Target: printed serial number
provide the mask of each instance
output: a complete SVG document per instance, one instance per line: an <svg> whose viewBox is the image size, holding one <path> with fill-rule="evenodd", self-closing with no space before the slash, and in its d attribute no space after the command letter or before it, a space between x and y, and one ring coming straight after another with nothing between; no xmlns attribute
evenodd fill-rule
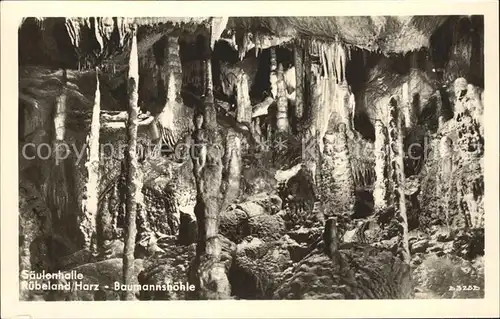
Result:
<svg viewBox="0 0 500 319"><path fill-rule="evenodd" d="M481 289L479 286L474 285L470 285L466 286L467 285L460 286L462 285L459 285L455 286L449 286L449 291L477 291Z"/></svg>

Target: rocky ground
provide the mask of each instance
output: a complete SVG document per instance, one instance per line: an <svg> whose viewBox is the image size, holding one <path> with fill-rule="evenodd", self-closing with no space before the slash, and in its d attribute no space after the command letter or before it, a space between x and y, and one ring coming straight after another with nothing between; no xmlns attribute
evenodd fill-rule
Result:
<svg viewBox="0 0 500 319"><path fill-rule="evenodd" d="M229 206L221 215L219 236L223 245L223 260L231 288L231 294L233 299L346 299L445 298L481 298L484 294L482 233L449 230L435 225L427 234L417 229L410 233L411 269L394 256L391 239L375 243L362 243L352 238L340 245L340 259L334 260L324 253L323 227L309 221L291 227L284 221L290 219L291 210L283 208L283 201L277 194L259 193L248 197L242 202ZM159 249L136 260L137 284L153 284L175 282L189 282L190 265L195 256L196 220L193 213L183 208L180 217L179 232L175 235L161 234L160 229L155 228L157 234L156 245ZM111 287L115 281L121 281L123 244L119 239L108 243L106 259L100 260L86 251L79 251L58 260L56 268L68 271L75 270L84 274L86 283L97 283ZM110 288L96 292L76 291L64 293L32 294L31 299L70 300L117 300L121 296ZM186 292L142 292L137 294L138 300L174 300L191 298ZM456 286L464 286L459 292ZM154 217L158 210L153 209Z"/></svg>

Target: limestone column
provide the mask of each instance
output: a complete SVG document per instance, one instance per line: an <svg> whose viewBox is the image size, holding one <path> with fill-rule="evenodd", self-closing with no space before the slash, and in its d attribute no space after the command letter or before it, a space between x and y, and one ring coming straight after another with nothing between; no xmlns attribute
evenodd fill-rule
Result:
<svg viewBox="0 0 500 319"><path fill-rule="evenodd" d="M452 145L452 140L447 136L442 136L440 143L439 155L440 159L440 171L439 178L438 193L442 199L442 208L444 212L447 225L450 226L450 222L449 205L450 201L449 194L452 187L451 183L452 177Z"/></svg>
<svg viewBox="0 0 500 319"><path fill-rule="evenodd" d="M391 176L390 180L392 184L392 203L396 209L396 213L394 217L399 227L399 243L400 247L399 252L402 256L403 261L409 264L410 262L410 258L408 238L408 222L406 208L404 189L405 180L403 158L404 154L403 145L403 141L401 131L401 115L399 111L397 100L392 96L389 103L389 127L388 131L389 139L389 145L391 169Z"/></svg>
<svg viewBox="0 0 500 319"><path fill-rule="evenodd" d="M295 95L296 99L295 110L295 116L297 120L301 119L303 114L304 100L304 74L303 55L304 53L302 49L297 43L294 48L294 61L296 82Z"/></svg>
<svg viewBox="0 0 500 319"><path fill-rule="evenodd" d="M282 64L279 64L278 69L277 93L277 128L278 132L284 132L288 131L289 127L288 114L288 102L286 86L284 79L284 73Z"/></svg>
<svg viewBox="0 0 500 319"><path fill-rule="evenodd" d="M139 81L137 43L136 27L132 31L132 43L129 63L128 80L129 118L128 116L127 131L128 146L127 153L127 185L126 208L126 219L125 242L123 260L123 283L127 285L132 283L134 274L134 254L137 230L136 223L138 200L141 196L141 183L139 183L139 166L137 154L137 141L138 119L139 108L138 103L138 87ZM135 292L131 291L125 291L121 297L125 300L135 300Z"/></svg>
<svg viewBox="0 0 500 319"><path fill-rule="evenodd" d="M375 180L373 193L375 213L378 215L386 211L388 207L389 194L388 187L389 170L388 145L387 129L386 128L381 120L376 120L375 125L375 141L374 145L375 161Z"/></svg>
<svg viewBox="0 0 500 319"><path fill-rule="evenodd" d="M277 75L277 68L278 68L276 56L276 52L274 47L272 47L268 50L270 50L270 81L271 95L276 99L278 94L278 90L277 83L278 80Z"/></svg>
<svg viewBox="0 0 500 319"><path fill-rule="evenodd" d="M193 166L193 172L195 177L197 192L196 204L194 209L198 224L198 237L196 261L194 266L196 293L198 299L227 299L230 295L230 287L224 267L220 260L221 250L221 244L218 237L218 229L219 217L222 201L220 197L220 191L222 179L222 141L217 127L216 112L214 104L211 64L210 58L205 61L205 96L201 112L195 118L194 122L195 126L194 141L197 146L197 152L192 154Z"/></svg>
<svg viewBox="0 0 500 319"><path fill-rule="evenodd" d="M226 207L231 204L234 200L238 198L239 194L242 164L242 134L237 132L233 129L229 129L226 142L226 150L227 176L224 202L223 207ZM239 75L236 87L237 103L237 107L236 118L239 123L245 123L250 124L252 120L252 108L249 93L248 79L246 74L242 71Z"/></svg>
<svg viewBox="0 0 500 319"><path fill-rule="evenodd" d="M84 185L82 205L83 216L80 222L80 229L84 238L84 248L90 250L94 253L97 253L96 222L98 207L99 165L99 145L100 123L100 94L98 72L96 72L96 87L94 105L93 105L90 129L87 139L87 163L85 164L87 173L87 178Z"/></svg>
<svg viewBox="0 0 500 319"><path fill-rule="evenodd" d="M334 186L331 191L335 206L339 211L339 218L341 215L344 220L341 222L348 222L350 217L354 210L355 198L355 185L350 160L350 156L347 141L347 131L345 123L338 124L338 130L335 135L333 161L333 182Z"/></svg>

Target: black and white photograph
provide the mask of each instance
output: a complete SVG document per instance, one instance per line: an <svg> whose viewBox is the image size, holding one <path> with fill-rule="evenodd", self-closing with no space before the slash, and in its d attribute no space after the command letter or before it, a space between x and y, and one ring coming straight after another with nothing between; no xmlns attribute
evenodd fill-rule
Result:
<svg viewBox="0 0 500 319"><path fill-rule="evenodd" d="M485 102L486 83L485 78L485 15L472 15L333 15L315 16L287 15L167 16L116 16L108 10L97 16L22 16L17 28L17 92L9 92L18 99L9 114L17 113L17 132L11 132L8 140L17 143L17 169L10 168L19 184L2 185L2 198L7 195L4 188L17 189L17 225L18 242L8 243L18 253L17 272L8 274L19 281L18 300L24 302L135 301L138 308L142 301L193 300L240 300L485 299L487 215L499 212L485 210L486 109L499 107Z"/></svg>

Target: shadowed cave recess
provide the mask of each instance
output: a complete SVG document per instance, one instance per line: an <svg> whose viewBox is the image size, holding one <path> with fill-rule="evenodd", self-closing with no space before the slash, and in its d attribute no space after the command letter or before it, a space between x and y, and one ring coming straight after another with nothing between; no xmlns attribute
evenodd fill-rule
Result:
<svg viewBox="0 0 500 319"><path fill-rule="evenodd" d="M484 298L484 199L483 170L484 22L482 16L370 16L362 17L54 18L25 18L19 26L19 262L22 271L83 273L83 283L100 285L98 291L25 289L21 274L21 300L333 299ZM173 283L193 284L193 289L159 289ZM115 289L115 283L136 287L134 291Z"/></svg>

